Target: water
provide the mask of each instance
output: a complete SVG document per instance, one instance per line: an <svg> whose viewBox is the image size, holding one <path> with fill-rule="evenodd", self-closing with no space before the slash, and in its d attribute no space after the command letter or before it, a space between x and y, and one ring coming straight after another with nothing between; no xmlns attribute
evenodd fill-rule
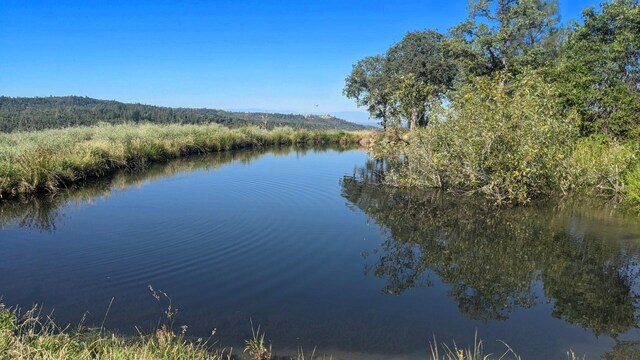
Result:
<svg viewBox="0 0 640 360"><path fill-rule="evenodd" d="M151 296L148 284L167 293L179 310L176 325L187 324L192 337L207 337L215 327L219 343L240 348L251 332L250 321L260 325L281 355L299 346L347 359L426 359L430 339L467 345L478 332L489 351L503 351L502 339L527 359L562 358L569 348L592 359L608 353L628 359L638 355L638 261L640 253L640 222L602 205L601 201L568 200L558 204L535 204L529 208L495 209L471 198L428 192L407 192L376 186L377 168L362 151L280 149L267 152L236 152L195 157L155 166L140 174L121 174L54 197L6 203L0 209L0 292L5 304L41 305L61 323L77 323L86 311L88 323L100 325L113 298L105 325L126 334L154 328L162 314L161 308Z"/></svg>

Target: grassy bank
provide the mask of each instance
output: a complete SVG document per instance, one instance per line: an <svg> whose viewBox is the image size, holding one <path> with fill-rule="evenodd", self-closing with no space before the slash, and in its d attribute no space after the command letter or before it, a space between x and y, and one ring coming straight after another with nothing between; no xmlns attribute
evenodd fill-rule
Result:
<svg viewBox="0 0 640 360"><path fill-rule="evenodd" d="M23 314L0 303L0 360L105 360L109 359L126 360L241 360L326 360L335 358L330 354L322 354L315 349L306 351L300 348L291 355L278 355L272 348L271 343L259 327L254 328L252 323L252 337L246 340L243 349L222 348L216 341L216 330L207 338L191 339L187 337L188 326L174 327L177 310L167 307L156 330L148 334L139 333L137 337L126 337L109 332L102 328L89 328L82 325L60 327L48 316L43 316L36 306ZM435 337L429 343L425 352L425 359L432 360L523 360L507 343L501 342L502 350L496 353L487 353L483 342L476 333L473 343L466 347L460 347L454 342L449 344L438 342ZM636 358L640 350L633 345L617 348L605 355L605 359L621 359ZM565 357L569 360L581 360L586 358L568 349ZM154 292L160 298L163 293Z"/></svg>
<svg viewBox="0 0 640 360"><path fill-rule="evenodd" d="M55 192L68 185L91 178L99 177L119 169L139 168L153 162L158 162L191 154L224 151L243 148L256 148L274 145L288 145L357 144L368 137L369 132L319 131L286 128L278 128L268 131L253 127L230 129L216 124L202 125L148 125L107 125L4 134L0 134L0 197L6 198L43 192Z"/></svg>
<svg viewBox="0 0 640 360"><path fill-rule="evenodd" d="M231 359L231 350L214 348L211 339L192 342L185 341L184 332L177 333L165 325L161 326L151 335L130 339L113 334L108 334L101 329L87 329L82 326L61 328L48 317L38 315L37 307L21 315L0 305L0 359L4 360L15 359L19 360L36 359L75 359L79 360L88 359L173 359L214 360Z"/></svg>
<svg viewBox="0 0 640 360"><path fill-rule="evenodd" d="M215 339L215 329L208 339L187 340L188 326L181 326L174 330L175 311L170 307L165 310L161 324L152 334L140 334L136 337L130 338L107 332L101 328L86 328L82 324L72 327L60 327L49 316L41 316L36 307L22 315L0 304L0 359L5 360L66 360L70 359L83 360L95 359L142 360L170 359L175 360L227 360L236 359L259 360L286 360L333 359L331 355L324 354L320 355L314 350L306 352L300 348L294 355L278 355L273 351L269 341L259 327L252 329L252 337L246 340L244 349L220 348ZM473 345L468 348L460 348L454 345L438 344L435 339L430 345L430 357L424 357L434 360L493 360L497 359L512 360L521 359L507 345L501 354L485 354L482 341L476 338Z"/></svg>

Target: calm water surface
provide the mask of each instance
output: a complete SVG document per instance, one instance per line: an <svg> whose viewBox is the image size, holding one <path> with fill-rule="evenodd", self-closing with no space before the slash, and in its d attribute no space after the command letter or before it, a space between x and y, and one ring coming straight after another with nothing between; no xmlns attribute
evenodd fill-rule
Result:
<svg viewBox="0 0 640 360"><path fill-rule="evenodd" d="M50 198L0 205L0 294L6 304L41 304L61 322L77 323L86 311L89 323L100 324L113 297L106 326L124 333L135 333L134 326L150 330L160 318L161 309L149 293L148 284L167 293L178 310L177 324L188 324L190 336L205 337L216 327L220 343L238 348L250 334L250 319L261 326L281 354L300 345L339 358L426 358L431 337L465 346L477 331L490 351L502 351L501 338L527 359L562 358L569 348L595 359L607 353L625 358L639 357L638 344L640 225L637 218L625 217L597 203L579 201L497 210L470 199L429 192L405 192L376 186L379 165L370 161L364 151L279 149L267 152L240 152L193 157L154 167L140 174L123 174Z"/></svg>

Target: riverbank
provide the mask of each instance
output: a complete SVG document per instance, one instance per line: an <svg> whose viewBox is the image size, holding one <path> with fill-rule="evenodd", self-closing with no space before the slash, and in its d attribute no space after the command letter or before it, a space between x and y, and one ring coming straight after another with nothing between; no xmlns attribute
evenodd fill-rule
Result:
<svg viewBox="0 0 640 360"><path fill-rule="evenodd" d="M491 121L486 131L475 131L471 127L481 127L483 120L476 123L451 119L445 122L432 124L425 128L412 131L390 132L378 138L371 146L372 157L379 160L384 159L384 169L379 170L385 184L402 188L430 188L464 194L480 194L497 205L527 205L536 200L561 199L570 195L598 197L617 203L634 213L640 213L640 142L634 139L621 140L600 136L583 137L569 136L561 141L551 125L544 129L545 134L532 135L536 126L525 127L520 123L510 129L521 127L518 132L502 132L499 121Z"/></svg>
<svg viewBox="0 0 640 360"><path fill-rule="evenodd" d="M49 316L41 315L37 306L22 314L0 304L0 359L23 360L45 359L50 360L75 359L79 360L114 359L158 360L162 359L181 360L228 360L235 359L258 360L286 360L333 359L333 355L321 354L315 350L297 349L293 355L278 356L272 349L272 345L260 328L252 328L252 337L246 340L244 349L221 348L217 341L215 328L209 337L191 340L187 338L188 326L181 326L174 329L176 311L169 306L165 311L160 324L152 334L141 333L136 337L131 338L108 332L102 328L87 328L81 323L75 326L60 327ZM430 355L427 359L436 360L478 360L509 359L520 360L519 356L505 344L505 350L499 354L484 354L482 341L476 337L472 346L468 348L458 348L455 344L450 346L443 344L429 343ZM152 292L160 298L162 293ZM578 358L569 356L570 360Z"/></svg>
<svg viewBox="0 0 640 360"><path fill-rule="evenodd" d="M4 199L39 193L54 193L69 185L109 174L116 170L141 168L152 162L160 162L193 154L215 152L246 148L257 148L276 145L322 145L329 144L352 145L365 144L371 136L370 131L357 131L353 132L294 129L286 127L273 129L269 131L254 127L231 129L216 124L198 125L107 125L4 134L0 134L0 198Z"/></svg>

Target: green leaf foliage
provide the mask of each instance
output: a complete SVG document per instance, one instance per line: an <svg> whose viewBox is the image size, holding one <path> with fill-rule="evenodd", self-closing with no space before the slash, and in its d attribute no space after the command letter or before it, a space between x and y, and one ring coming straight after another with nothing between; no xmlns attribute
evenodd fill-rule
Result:
<svg viewBox="0 0 640 360"><path fill-rule="evenodd" d="M570 114L565 113L557 101L557 90L536 72L529 72L512 79L507 75L477 78L472 82L459 88L453 95L451 105L447 108L441 108L439 119L425 128L413 132L409 138L400 144L393 143L378 155L395 157L399 148L402 160L400 165L392 171L388 181L403 186L424 186L455 190L481 191L499 202L527 203L534 197L551 193L560 188L562 181L560 170L570 152L570 144L576 136ZM508 86L499 86L506 81L503 77L509 77Z"/></svg>
<svg viewBox="0 0 640 360"><path fill-rule="evenodd" d="M444 35L430 30L407 34L403 40L389 49L386 55L367 58L357 64L347 81L346 96L358 99L358 105L368 105L372 116L380 118L384 125L394 125L393 130L374 147L374 153L395 164L385 182L405 186L425 186L457 191L482 192L499 203L506 202L525 204L537 197L572 191L591 192L624 199L631 203L640 204L638 157L638 145L634 142L640 135L640 0L611 0L583 11L583 21L561 28L557 0L472 0L469 5L469 17Z"/></svg>
<svg viewBox="0 0 640 360"><path fill-rule="evenodd" d="M403 120L407 120L411 127L427 123L429 104L433 99L443 97L446 90L451 89L457 73L457 65L445 52L443 45L445 36L435 31L427 30L407 33L401 41L390 48L386 54L367 57L355 64L350 75L346 78L343 92L346 97L356 100L357 105L365 107L372 117L380 120L383 127L398 126Z"/></svg>
<svg viewBox="0 0 640 360"><path fill-rule="evenodd" d="M558 6L556 0L477 0L470 2L468 19L450 30L450 38L447 44L449 51L460 63L462 68L470 75L488 75L504 70L514 73L525 67L540 67L549 63L557 51L560 38Z"/></svg>
<svg viewBox="0 0 640 360"><path fill-rule="evenodd" d="M637 0L616 0L603 3L599 11L593 8L584 11L584 24L580 25L576 24L570 35L559 64L553 71L562 89L561 95L567 106L577 109L581 115L580 130L585 135L602 133L618 137L636 137L640 134L640 7Z"/></svg>

